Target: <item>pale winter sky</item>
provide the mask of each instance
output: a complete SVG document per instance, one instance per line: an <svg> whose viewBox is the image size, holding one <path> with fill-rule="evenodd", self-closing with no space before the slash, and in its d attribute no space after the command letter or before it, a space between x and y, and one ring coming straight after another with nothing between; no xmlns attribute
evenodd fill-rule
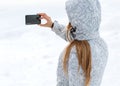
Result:
<svg viewBox="0 0 120 86"><path fill-rule="evenodd" d="M44 5L48 5L46 6L50 5L54 5L52 4L56 5L54 4L60 4L58 5L64 4L62 3L66 1L64 0L0 0L0 6L11 7L9 6L13 6L26 5L37 4Z"/></svg>

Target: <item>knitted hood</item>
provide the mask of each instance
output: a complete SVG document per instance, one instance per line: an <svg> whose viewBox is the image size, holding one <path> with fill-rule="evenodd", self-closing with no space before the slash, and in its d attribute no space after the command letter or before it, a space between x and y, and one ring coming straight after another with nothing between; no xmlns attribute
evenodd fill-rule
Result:
<svg viewBox="0 0 120 86"><path fill-rule="evenodd" d="M68 0L68 2L67 0L65 4L66 6L66 10L68 17L69 21L73 27L74 28L76 28L76 31L74 33L75 37L74 35L74 39L81 40L86 40L93 39L99 37L99 28L101 20L101 8L100 4L98 0Z"/></svg>

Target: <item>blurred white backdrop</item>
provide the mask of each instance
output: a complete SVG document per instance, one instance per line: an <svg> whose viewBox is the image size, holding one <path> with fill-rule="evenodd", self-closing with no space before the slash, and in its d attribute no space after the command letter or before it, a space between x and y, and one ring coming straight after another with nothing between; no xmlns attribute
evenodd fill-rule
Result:
<svg viewBox="0 0 120 86"><path fill-rule="evenodd" d="M59 55L64 48L67 44L64 40L59 37L53 32L50 29L37 26L37 25L30 26L26 26L25 23L25 15L30 14L36 14L40 12L44 12L48 14L52 19L52 21L57 20L61 23L67 25L68 21L67 15L65 9L65 0L57 0L59 1L53 0L0 0L0 86L56 86L56 72ZM120 49L120 28L120 5L119 7L120 1L118 0L100 0L101 5L102 9L102 20L100 28L100 33L102 38L107 42L109 50L109 59L106 68L101 86L119 86L120 82L120 57L120 53L119 55Z"/></svg>

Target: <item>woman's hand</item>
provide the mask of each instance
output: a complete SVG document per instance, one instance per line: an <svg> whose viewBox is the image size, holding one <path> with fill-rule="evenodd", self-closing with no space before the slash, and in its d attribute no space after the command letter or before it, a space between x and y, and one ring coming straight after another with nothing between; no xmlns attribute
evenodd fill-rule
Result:
<svg viewBox="0 0 120 86"><path fill-rule="evenodd" d="M50 17L45 13L39 13L37 14L41 16L40 20L41 19L44 19L48 22L44 24L38 24L41 26L46 27L50 27L50 29L53 23L51 19L51 17Z"/></svg>

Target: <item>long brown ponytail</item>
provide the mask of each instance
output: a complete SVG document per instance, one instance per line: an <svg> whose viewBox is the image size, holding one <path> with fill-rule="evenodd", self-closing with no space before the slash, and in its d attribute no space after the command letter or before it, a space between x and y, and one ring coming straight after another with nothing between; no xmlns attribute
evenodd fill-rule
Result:
<svg viewBox="0 0 120 86"><path fill-rule="evenodd" d="M90 46L87 40L79 40L81 41L77 40L73 40L73 42L72 40L68 46L67 45L66 51L64 57L63 64L64 72L67 73L68 73L67 64L69 59L69 55L72 47L75 46L76 46L77 55L78 59L78 63L79 65L78 70L79 72L80 66L81 66L84 72L86 80L85 78L85 86L89 86L91 77L90 78L91 66L91 51ZM67 27L67 33L69 31L71 27L72 27L70 23L69 23Z"/></svg>

